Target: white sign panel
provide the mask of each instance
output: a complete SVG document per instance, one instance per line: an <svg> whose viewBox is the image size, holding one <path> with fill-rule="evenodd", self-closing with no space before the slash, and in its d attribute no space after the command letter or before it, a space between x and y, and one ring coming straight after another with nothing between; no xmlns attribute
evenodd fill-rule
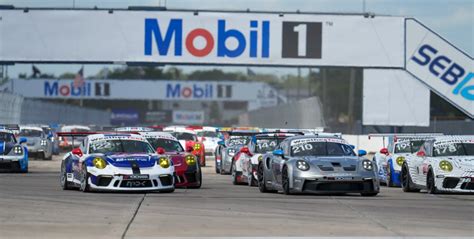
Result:
<svg viewBox="0 0 474 239"><path fill-rule="evenodd" d="M130 11L126 10L109 12L102 10L38 10L30 9L27 13L22 10L0 10L0 61L21 62L125 62L152 63L264 65L317 66L395 67L401 69L404 65L404 18L398 17L377 16L373 18L367 18L361 15L332 15L249 13L211 12L200 12L196 16L193 12L173 11Z"/></svg>
<svg viewBox="0 0 474 239"><path fill-rule="evenodd" d="M429 126L430 114L430 90L422 83L417 80L408 73L402 70L364 69L363 96L363 125L418 126Z"/></svg>
<svg viewBox="0 0 474 239"><path fill-rule="evenodd" d="M189 125L193 124L198 125L202 125L204 122L204 112L202 111L193 111L175 110L172 115L173 123L176 124L180 124Z"/></svg>
<svg viewBox="0 0 474 239"><path fill-rule="evenodd" d="M406 27L407 42L406 43L406 70L430 87L435 92L459 108L472 118L474 117L474 62L473 58L455 47L430 30L414 20L407 20Z"/></svg>

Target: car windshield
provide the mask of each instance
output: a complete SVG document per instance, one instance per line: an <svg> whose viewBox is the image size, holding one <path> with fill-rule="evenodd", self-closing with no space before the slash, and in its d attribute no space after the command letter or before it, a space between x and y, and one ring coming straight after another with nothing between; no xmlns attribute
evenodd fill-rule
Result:
<svg viewBox="0 0 474 239"><path fill-rule="evenodd" d="M14 138L13 134L4 132L0 132L0 142L15 142L15 138Z"/></svg>
<svg viewBox="0 0 474 239"><path fill-rule="evenodd" d="M19 136L28 137L41 137L43 132L43 131L31 129L21 129L19 133Z"/></svg>
<svg viewBox="0 0 474 239"><path fill-rule="evenodd" d="M351 146L345 144L332 142L306 142L301 144L291 145L291 155L294 156L356 156Z"/></svg>
<svg viewBox="0 0 474 239"><path fill-rule="evenodd" d="M219 137L218 133L217 132L207 131L199 131L201 132L197 132L197 135L200 137L206 137L215 138Z"/></svg>
<svg viewBox="0 0 474 239"><path fill-rule="evenodd" d="M281 141L282 139L275 138L269 139L259 139L257 138L255 146L255 153L265 153L273 151L278 145Z"/></svg>
<svg viewBox="0 0 474 239"><path fill-rule="evenodd" d="M228 146L241 145L246 145L250 141L250 137L246 136L231 136L228 141Z"/></svg>
<svg viewBox="0 0 474 239"><path fill-rule="evenodd" d="M193 141L197 141L197 138L195 134L188 133L182 132L172 132L171 134L179 140Z"/></svg>
<svg viewBox="0 0 474 239"><path fill-rule="evenodd" d="M394 153L414 153L418 151L423 144L425 142L422 140L411 140L413 141L408 141L400 142L395 145Z"/></svg>
<svg viewBox="0 0 474 239"><path fill-rule="evenodd" d="M119 139L115 139L111 140L101 140L96 142L92 142L89 147L89 154L98 153L105 154L128 153L144 153L148 154L150 153L154 153L154 151L150 144L147 142L135 140Z"/></svg>
<svg viewBox="0 0 474 239"><path fill-rule="evenodd" d="M470 156L474 156L474 143L463 143L459 142L461 143L454 143L435 145L433 152L433 156L437 157L450 156L466 156L466 155Z"/></svg>
<svg viewBox="0 0 474 239"><path fill-rule="evenodd" d="M153 146L151 147L155 148L155 149L159 147L163 148L166 152L182 152L184 151L181 145L178 141L160 138L147 138L148 142Z"/></svg>

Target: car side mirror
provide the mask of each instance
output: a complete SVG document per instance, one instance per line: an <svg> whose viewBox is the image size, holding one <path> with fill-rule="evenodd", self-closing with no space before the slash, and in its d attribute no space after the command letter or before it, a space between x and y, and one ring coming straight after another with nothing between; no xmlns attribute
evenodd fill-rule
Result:
<svg viewBox="0 0 474 239"><path fill-rule="evenodd" d="M284 157L284 153L283 150L279 149L277 149L273 151L273 155L277 156Z"/></svg>
<svg viewBox="0 0 474 239"><path fill-rule="evenodd" d="M75 148L72 150L72 154L76 155L80 157L82 157L83 153L80 148Z"/></svg>
<svg viewBox="0 0 474 239"><path fill-rule="evenodd" d="M52 139L53 138L53 134L51 133L49 133L47 137L48 139Z"/></svg>
<svg viewBox="0 0 474 239"><path fill-rule="evenodd" d="M246 153L244 154L250 155L250 151L248 147L246 146L245 146L241 148L240 151L242 153Z"/></svg>
<svg viewBox="0 0 474 239"><path fill-rule="evenodd" d="M360 149L359 151L358 149L358 156L362 157L363 156L367 155L367 151L365 150Z"/></svg>
<svg viewBox="0 0 474 239"><path fill-rule="evenodd" d="M218 140L217 144L225 147L225 141L223 140L219 141Z"/></svg>
<svg viewBox="0 0 474 239"><path fill-rule="evenodd" d="M381 154L388 155L389 153L387 148L382 148L380 151Z"/></svg>
<svg viewBox="0 0 474 239"><path fill-rule="evenodd" d="M160 154L165 154L165 152L166 152L164 148L160 147L157 147L156 151L158 155L159 154L162 155Z"/></svg>
<svg viewBox="0 0 474 239"><path fill-rule="evenodd" d="M27 142L27 139L23 137L22 137L20 138L19 139L19 143L22 144Z"/></svg>
<svg viewBox="0 0 474 239"><path fill-rule="evenodd" d="M425 157L426 155L424 151L419 151L419 153L418 151L416 155L419 157Z"/></svg>

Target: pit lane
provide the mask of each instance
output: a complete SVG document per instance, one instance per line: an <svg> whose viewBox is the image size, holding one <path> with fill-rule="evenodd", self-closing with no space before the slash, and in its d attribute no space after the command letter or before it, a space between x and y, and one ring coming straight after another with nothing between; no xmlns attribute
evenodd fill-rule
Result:
<svg viewBox="0 0 474 239"><path fill-rule="evenodd" d="M381 192L377 197L366 198L354 195L331 196L263 194L256 188L232 185L230 177L215 174L212 161L203 170L203 185L201 189L178 189L171 194L150 193L146 194L110 193L84 193L77 191L63 191L59 185L60 156L55 156L52 161L30 161L30 174L0 174L0 238L37 237L57 238L86 237L101 238L179 236L210 237L217 236L240 236L244 237L269 236L457 236L474 237L474 195L428 195L424 193L403 193L401 189L382 187Z"/></svg>

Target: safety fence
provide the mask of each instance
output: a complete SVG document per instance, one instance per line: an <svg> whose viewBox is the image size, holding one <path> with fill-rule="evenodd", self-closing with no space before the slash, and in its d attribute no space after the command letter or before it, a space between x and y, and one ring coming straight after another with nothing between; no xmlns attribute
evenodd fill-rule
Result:
<svg viewBox="0 0 474 239"><path fill-rule="evenodd" d="M257 110L245 113L239 116L239 125L244 126L244 125L268 128L309 128L324 127L325 125L324 119L322 113L322 108L318 97L312 97L303 100L273 107L264 108Z"/></svg>
<svg viewBox="0 0 474 239"><path fill-rule="evenodd" d="M23 124L85 124L106 125L110 124L110 113L106 111L63 104L30 99L26 99L20 96L8 93L0 93L0 123Z"/></svg>

